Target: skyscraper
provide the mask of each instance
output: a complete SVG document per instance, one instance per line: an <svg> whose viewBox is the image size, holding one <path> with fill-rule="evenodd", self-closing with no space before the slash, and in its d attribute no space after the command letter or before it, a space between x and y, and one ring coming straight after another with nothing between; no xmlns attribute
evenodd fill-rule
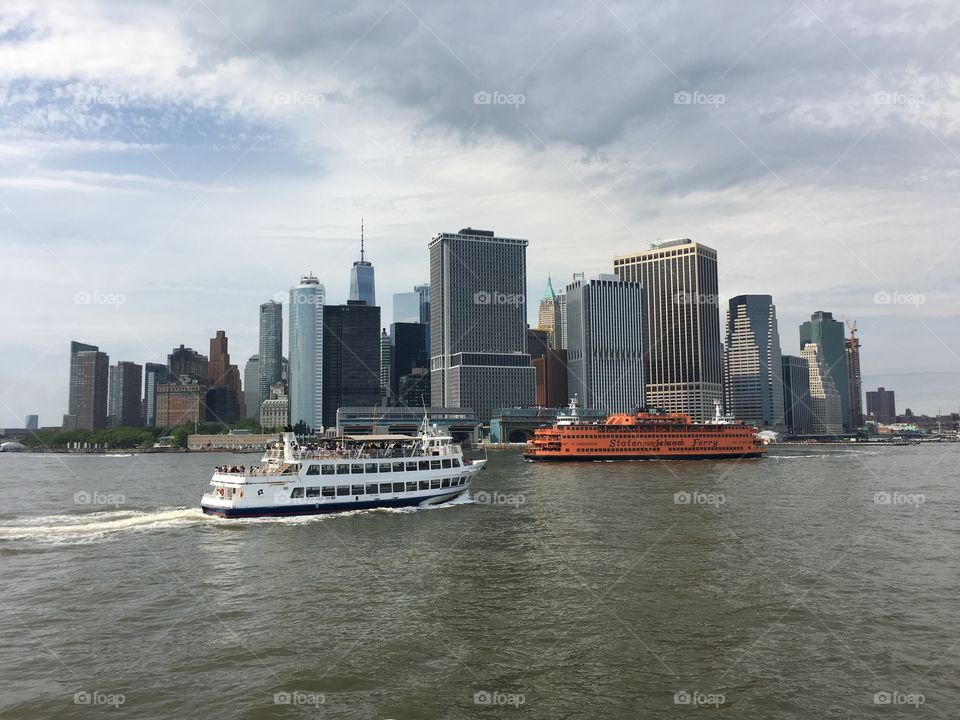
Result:
<svg viewBox="0 0 960 720"><path fill-rule="evenodd" d="M325 428L336 426L337 410L342 407L367 407L379 405L381 400L380 387L380 308L368 305L360 301L348 301L347 305L323 306L322 399L322 417Z"/></svg>
<svg viewBox="0 0 960 720"><path fill-rule="evenodd" d="M290 359L289 396L290 423L295 426L300 422L313 431L319 431L323 422L323 368L324 314L325 288L313 274L302 277L299 284L290 290L289 313L289 346Z"/></svg>
<svg viewBox="0 0 960 720"><path fill-rule="evenodd" d="M365 252L363 230L363 225L361 222L361 248L360 259L354 262L351 272L350 292L349 301L361 301L372 307L376 305L375 298L375 281L373 264L365 259Z"/></svg>
<svg viewBox="0 0 960 720"><path fill-rule="evenodd" d="M245 416L249 419L258 419L260 412L261 396L260 389L259 354L255 354L250 357L245 365L243 376L243 389L245 408Z"/></svg>
<svg viewBox="0 0 960 720"><path fill-rule="evenodd" d="M141 365L126 361L119 361L116 366L109 367L108 410L109 424L113 427L136 427L142 424L141 388L143 381L143 369Z"/></svg>
<svg viewBox="0 0 960 720"><path fill-rule="evenodd" d="M383 329L380 339L380 388L381 396L386 399L386 404L392 404L393 397L391 391L392 361L392 340L391 335L387 333L386 329Z"/></svg>
<svg viewBox="0 0 960 720"><path fill-rule="evenodd" d="M177 379L170 376L167 365L156 363L146 363L144 370L144 391L143 410L144 424L149 427L157 426L157 387Z"/></svg>
<svg viewBox="0 0 960 720"><path fill-rule="evenodd" d="M835 435L843 432L841 396L837 389L819 344L808 341L801 350L801 357L807 360L809 368L811 423L811 433L819 435Z"/></svg>
<svg viewBox="0 0 960 720"><path fill-rule="evenodd" d="M392 346L391 355L392 364L390 392L393 398L399 401L400 393L400 384L403 378L411 373L415 368L429 368L429 360L424 349L425 343L424 338L426 326L418 322L392 323L390 336Z"/></svg>
<svg viewBox="0 0 960 720"><path fill-rule="evenodd" d="M776 311L770 295L740 295L729 300L725 341L725 406L727 411L743 421L760 429L784 429L782 363Z"/></svg>
<svg viewBox="0 0 960 720"><path fill-rule="evenodd" d="M848 374L849 400L849 411L848 426L851 431L859 429L863 424L863 402L862 383L860 363L860 340L856 335L857 329L855 321L850 327L850 335L845 340L845 351Z"/></svg>
<svg viewBox="0 0 960 720"><path fill-rule="evenodd" d="M811 315L811 319L800 325L800 345L801 351L808 342L818 344L819 352L825 370L829 375L840 397L841 407L841 423L846 430L850 428L850 387L845 344L845 333L843 323L835 320L830 312L818 311ZM815 389L811 383L811 393Z"/></svg>
<svg viewBox="0 0 960 720"><path fill-rule="evenodd" d="M891 390L887 390L883 387L879 387L877 391L867 391L866 398L867 414L873 419L882 424L888 424L896 422L897 414L895 396L895 391Z"/></svg>
<svg viewBox="0 0 960 720"><path fill-rule="evenodd" d="M633 412L645 405L644 390L644 345L643 341L644 309L643 289L641 283L624 281L612 274L603 274L587 282L577 279L566 287L568 333L567 344L567 389L570 394L576 394L585 408L605 410L609 412Z"/></svg>
<svg viewBox="0 0 960 720"><path fill-rule="evenodd" d="M228 348L228 339L223 330L217 330L214 338L210 339L210 355L208 381L210 395L207 400L209 415L226 424L236 422L243 414L240 374L237 365L231 364Z"/></svg>
<svg viewBox="0 0 960 720"><path fill-rule="evenodd" d="M63 419L63 428L68 429L76 429L81 405L82 385L82 374L79 353L99 350L98 346L72 341L70 345L70 356L68 402L68 410Z"/></svg>
<svg viewBox="0 0 960 720"><path fill-rule="evenodd" d="M254 417L259 416L259 403L269 398L270 386L282 379L282 306L279 302L269 301L260 305L259 324L259 369L258 386L257 390L258 402ZM248 413L252 412L248 407Z"/></svg>
<svg viewBox="0 0 960 720"><path fill-rule="evenodd" d="M431 296L431 397L433 406L474 408L481 422L489 422L494 409L534 404L535 400L535 373L526 350L526 240L496 237L494 232L467 228L455 233L441 233L429 243L431 270L430 292Z"/></svg>
<svg viewBox="0 0 960 720"><path fill-rule="evenodd" d="M790 355L782 355L782 377L784 396L784 424L788 432L794 434L806 434L811 432L812 425L810 383L810 370L808 361L804 358Z"/></svg>
<svg viewBox="0 0 960 720"><path fill-rule="evenodd" d="M107 427L107 404L109 373L109 357L94 346L73 341L71 345L70 376L68 412L64 417L63 424L64 429L102 429Z"/></svg>
<svg viewBox="0 0 960 720"><path fill-rule="evenodd" d="M548 275L547 285L544 293L540 301L538 312L538 322L537 329L546 331L550 333L550 347L555 349L559 347L558 342L560 338L560 334L558 331L558 325L560 318L557 297L552 285L552 278Z"/></svg>
<svg viewBox="0 0 960 720"><path fill-rule="evenodd" d="M687 413L697 420L711 419L715 413L715 403L722 400L721 340L718 301L717 252L688 238L654 244L648 251L614 257L614 271L623 280L642 283L646 296L644 337L647 351L645 370L646 401L651 407ZM568 332L571 320L567 317Z"/></svg>

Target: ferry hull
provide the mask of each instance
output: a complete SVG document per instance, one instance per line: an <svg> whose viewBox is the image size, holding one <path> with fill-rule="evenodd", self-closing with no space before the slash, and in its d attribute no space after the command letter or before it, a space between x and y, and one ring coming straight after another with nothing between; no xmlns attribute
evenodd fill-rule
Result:
<svg viewBox="0 0 960 720"><path fill-rule="evenodd" d="M576 462L609 461L654 460L669 460L673 461L692 460L718 460L762 458L766 451L752 451L746 452L685 454L663 454L659 453L628 455L605 455L601 454L586 456L581 455L524 453L524 459L536 462Z"/></svg>
<svg viewBox="0 0 960 720"><path fill-rule="evenodd" d="M221 507L201 503L201 508L204 514L225 518L292 517L330 514L350 511L376 509L388 509L429 506L449 502L467 492L467 485L455 492L427 497L396 498L349 502L266 506L254 507L247 506Z"/></svg>

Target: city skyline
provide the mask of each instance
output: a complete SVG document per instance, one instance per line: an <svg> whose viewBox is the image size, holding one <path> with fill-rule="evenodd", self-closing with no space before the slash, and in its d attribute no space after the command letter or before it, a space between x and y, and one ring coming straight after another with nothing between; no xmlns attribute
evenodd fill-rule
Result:
<svg viewBox="0 0 960 720"><path fill-rule="evenodd" d="M384 301L388 309L392 307L394 315L398 312L409 312L406 308L400 309L396 304L397 298L403 297L405 298L414 296L420 297L422 293L428 292L429 284L419 284L415 286L419 289L413 292L401 291L390 295L390 299ZM921 406L906 404L902 407L909 408L916 414L926 414L933 415L939 412L949 413L954 409L942 403L936 408L927 409ZM273 299L269 300L265 303L260 304L260 311L263 312L263 308L272 304L278 306L280 309L279 315L283 313L282 306L289 304L289 297L288 293L275 293ZM862 389L864 394L871 389L879 386L871 381L871 376L868 372L864 377L863 385ZM781 333L781 343L783 354L787 355L800 352L799 343L796 352L789 346L789 341L784 341ZM528 294L526 306L529 308L535 306L538 313L540 309L540 301L535 294L532 300ZM252 358L256 358L259 353L255 352L250 355L244 357L238 360L238 365L243 366ZM283 333L283 342L285 346L289 340L289 330L287 324L284 322ZM43 420L43 413L32 412L29 407L21 416L29 414L37 414L41 415L41 424L46 426ZM381 323L385 329L390 327L393 323L387 324L385 319L388 315L384 314L381 319ZM726 294L721 292L717 295L721 304L725 304ZM143 360L138 358L137 361L145 366L155 364L149 360ZM809 324L809 317L816 315L823 311L818 311L809 314L806 321L799 325ZM535 284L535 280L528 278L527 283L528 287ZM725 327L723 318L721 318L721 325L720 332L723 333ZM148 394L146 388L144 388L144 401L149 402L146 396ZM867 352L868 360L867 364L869 368L871 352ZM651 243L651 249L655 248L661 243ZM258 328L254 335L259 338L259 333L262 328ZM242 388L245 396L247 389L245 382ZM572 277L579 277L583 273L574 273ZM328 304L332 303L328 297L324 302ZM51 415L51 417L58 417L63 413ZM549 279L552 275L548 272L546 276ZM533 322L530 327L535 327L537 323ZM146 406L144 406L144 413L147 412ZM17 425L8 425L8 427L13 427ZM722 269L722 261L719 265ZM777 300L774 296L774 304ZM828 311L827 316L832 315ZM429 308L429 303L425 306ZM146 381L146 375L143 380ZM845 316L841 315L845 320ZM259 344L254 349L256 350Z"/></svg>

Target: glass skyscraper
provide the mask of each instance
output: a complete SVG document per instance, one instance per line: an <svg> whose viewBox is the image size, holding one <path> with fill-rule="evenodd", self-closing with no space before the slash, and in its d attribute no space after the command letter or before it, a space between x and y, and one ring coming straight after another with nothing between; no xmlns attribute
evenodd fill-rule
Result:
<svg viewBox="0 0 960 720"><path fill-rule="evenodd" d="M759 428L781 430L785 427L783 399L782 361L776 312L771 295L740 295L729 300L725 341L725 402L727 411L743 421Z"/></svg>
<svg viewBox="0 0 960 720"><path fill-rule="evenodd" d="M801 350L810 342L819 346L818 354L840 397L840 420L845 429L850 429L850 387L845 338L845 331L843 323L834 319L831 312L817 311L811 315L811 319L800 325L800 344ZM815 391L812 385L811 392Z"/></svg>
<svg viewBox="0 0 960 720"><path fill-rule="evenodd" d="M372 307L376 305L375 296L375 277L373 264L365 259L365 252L362 225L361 228L361 248L360 259L354 263L351 272L349 301L361 301Z"/></svg>
<svg viewBox="0 0 960 720"><path fill-rule="evenodd" d="M325 288L313 274L302 277L299 284L290 289L289 314L289 404L291 425L303 423L314 432L321 428L323 415L322 390L323 372L323 310L325 299Z"/></svg>
<svg viewBox="0 0 960 720"><path fill-rule="evenodd" d="M282 373L282 305L274 300L260 305L259 328L258 379L258 400L260 403L270 398L270 386L280 381ZM259 404L255 412L251 417L259 417Z"/></svg>

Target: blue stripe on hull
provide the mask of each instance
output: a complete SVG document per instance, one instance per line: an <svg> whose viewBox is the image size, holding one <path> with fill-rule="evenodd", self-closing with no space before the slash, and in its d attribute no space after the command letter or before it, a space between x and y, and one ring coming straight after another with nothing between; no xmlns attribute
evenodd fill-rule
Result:
<svg viewBox="0 0 960 720"><path fill-rule="evenodd" d="M377 500L343 503L304 505L288 505L241 508L223 508L201 505L202 511L206 514L227 518L278 517L307 516L368 509L416 507L428 501L433 501L437 504L450 501L467 491L466 487L457 493L439 494L434 496Z"/></svg>

